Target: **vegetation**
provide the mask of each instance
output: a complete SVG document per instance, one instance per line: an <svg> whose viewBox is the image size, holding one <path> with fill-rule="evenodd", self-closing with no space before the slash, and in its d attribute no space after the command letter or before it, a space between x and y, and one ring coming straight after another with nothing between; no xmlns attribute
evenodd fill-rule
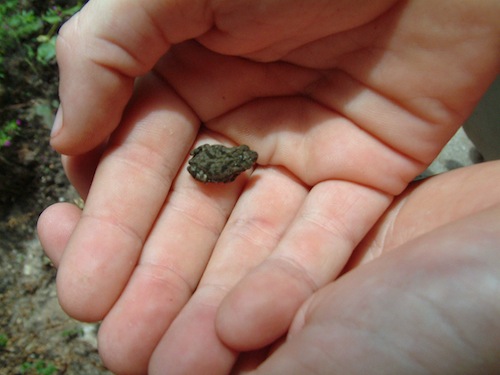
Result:
<svg viewBox="0 0 500 375"><path fill-rule="evenodd" d="M21 365L19 370L21 374L27 374L48 375L52 375L57 373L58 371L57 367L52 363L41 360L39 360L33 363L29 362L25 362Z"/></svg>
<svg viewBox="0 0 500 375"><path fill-rule="evenodd" d="M8 342L8 338L6 334L0 333L0 349L6 347Z"/></svg>
<svg viewBox="0 0 500 375"><path fill-rule="evenodd" d="M55 42L60 26L83 6L83 0L1 0L0 5L0 177L0 220L6 219L3 215L8 215L12 205L20 199L25 200L30 193L29 188L37 178L37 165L41 150L47 145L40 144L47 139L41 135L49 132L48 125L58 105L57 86L58 77L55 56Z"/></svg>
<svg viewBox="0 0 500 375"><path fill-rule="evenodd" d="M36 66L31 61L34 56L39 63L45 65L53 61L55 57L55 47L56 33L59 28L66 19L76 13L82 7L82 1L78 2L76 5L66 8L59 5L54 5L48 8L41 14L37 14L33 8L29 9L22 9L22 1L18 0L5 0L0 6L0 19L3 19L0 30L0 56L5 56L13 51L24 50L26 60L32 69L36 70ZM5 77L5 72L2 67L0 70L0 78ZM3 57L1 61L3 64Z"/></svg>
<svg viewBox="0 0 500 375"><path fill-rule="evenodd" d="M39 9L34 8L31 3L18 0L4 0L0 5L0 103L9 105L16 96L8 89L19 83L15 76L19 74L16 68L26 68L30 70L32 75L43 76L46 70L50 65L55 63L55 49L56 33L64 21L78 11L82 5L82 0L71 6L44 1L38 3ZM12 139L19 129L20 119L6 118L2 115L0 125L0 147L7 147L12 145Z"/></svg>
<svg viewBox="0 0 500 375"><path fill-rule="evenodd" d="M19 129L20 121L18 120L19 121L10 120L5 123L0 129L0 146L7 147L11 145L11 141L12 137L16 134Z"/></svg>

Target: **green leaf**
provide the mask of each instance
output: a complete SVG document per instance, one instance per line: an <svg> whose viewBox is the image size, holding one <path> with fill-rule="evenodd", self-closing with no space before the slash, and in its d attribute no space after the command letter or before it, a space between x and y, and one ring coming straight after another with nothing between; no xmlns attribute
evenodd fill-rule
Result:
<svg viewBox="0 0 500 375"><path fill-rule="evenodd" d="M44 21L52 25L60 23L62 20L62 19L59 15L55 14L50 14L52 15L46 15L42 16L43 21Z"/></svg>
<svg viewBox="0 0 500 375"><path fill-rule="evenodd" d="M55 48L56 41L56 36L54 36L47 42L42 43L38 46L37 51L37 61L45 65L49 64L49 63L55 59L56 53L56 46Z"/></svg>

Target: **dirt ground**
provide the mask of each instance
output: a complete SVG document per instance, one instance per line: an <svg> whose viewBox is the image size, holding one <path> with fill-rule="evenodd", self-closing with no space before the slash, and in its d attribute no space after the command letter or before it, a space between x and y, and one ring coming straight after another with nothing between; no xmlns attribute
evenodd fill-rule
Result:
<svg viewBox="0 0 500 375"><path fill-rule="evenodd" d="M55 286L56 270L44 254L36 235L36 221L42 210L50 204L60 201L73 201L78 198L65 177L58 154L49 147L49 133L57 103L57 65L53 63L42 66L34 65L22 47L3 56L3 69L6 73L0 82L0 126L13 119L20 126L8 145L0 145L0 375L25 374L53 375L60 374L111 374L103 366L98 355L96 339L97 325L81 323L71 319L61 310L57 301ZM41 13L50 6L75 3L71 1L21 1L19 6L36 7Z"/></svg>
<svg viewBox="0 0 500 375"><path fill-rule="evenodd" d="M16 164L20 175L16 192L12 192L10 204L3 203L0 210L0 341L0 374L109 374L101 364L97 351L96 335L97 325L80 323L69 318L61 309L58 303L55 287L56 270L44 254L35 232L36 220L43 208L58 201L74 201L78 197L65 178L58 156L48 145L49 123L45 123L43 118L36 116L26 123L22 139L15 140L19 145L17 153L8 155L9 162ZM5 188L4 175L0 184Z"/></svg>

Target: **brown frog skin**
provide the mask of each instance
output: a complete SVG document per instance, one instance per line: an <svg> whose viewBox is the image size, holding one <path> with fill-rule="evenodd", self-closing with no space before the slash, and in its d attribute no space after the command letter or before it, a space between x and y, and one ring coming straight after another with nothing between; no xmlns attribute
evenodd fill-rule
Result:
<svg viewBox="0 0 500 375"><path fill-rule="evenodd" d="M234 181L237 176L254 165L258 157L257 152L253 151L246 145L242 145L235 147L228 147L221 145L214 145L204 144L192 150L190 154L192 156L188 163L187 171L197 180L204 183L226 183Z"/></svg>

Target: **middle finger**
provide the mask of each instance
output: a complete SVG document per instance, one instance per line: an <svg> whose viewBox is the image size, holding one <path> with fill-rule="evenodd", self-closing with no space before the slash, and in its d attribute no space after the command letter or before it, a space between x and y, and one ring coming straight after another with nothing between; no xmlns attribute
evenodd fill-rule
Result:
<svg viewBox="0 0 500 375"><path fill-rule="evenodd" d="M204 274L193 296L174 321L155 349L150 365L151 373L161 373L161 369L174 368L180 373L228 373L236 358L236 353L224 345L218 338L215 331L215 318L218 305L233 286L237 284L249 270L263 261L274 249L305 198L308 189L281 168L269 168L259 167L254 173L232 212L217 243Z"/></svg>

